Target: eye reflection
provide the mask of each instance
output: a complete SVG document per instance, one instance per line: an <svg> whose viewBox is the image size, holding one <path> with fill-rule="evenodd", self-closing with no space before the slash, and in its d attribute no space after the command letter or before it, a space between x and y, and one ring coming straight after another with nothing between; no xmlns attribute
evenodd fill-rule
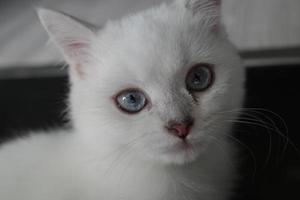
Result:
<svg viewBox="0 0 300 200"><path fill-rule="evenodd" d="M191 68L186 77L186 86L189 91L203 91L211 86L213 78L213 74L209 64L197 64L197 65Z"/></svg>
<svg viewBox="0 0 300 200"><path fill-rule="evenodd" d="M119 93L116 98L116 103L118 107L127 112L132 113L136 113L142 110L145 106L147 101L145 96L144 93L138 90L134 89L128 89L130 90L125 90Z"/></svg>

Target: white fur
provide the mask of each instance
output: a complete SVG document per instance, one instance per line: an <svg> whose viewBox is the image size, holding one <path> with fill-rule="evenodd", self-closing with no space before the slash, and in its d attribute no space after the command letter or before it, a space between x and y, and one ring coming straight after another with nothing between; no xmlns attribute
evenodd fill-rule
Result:
<svg viewBox="0 0 300 200"><path fill-rule="evenodd" d="M78 200L182 200L186 199L217 200L227 199L234 185L235 173L234 169L235 163L233 147L228 140L232 125L225 120L238 117L232 112L226 112L242 107L244 72L236 51L228 41L219 20L218 14L219 5L206 0L178 0L173 3L150 9L115 22L109 22L105 28L94 33L68 16L44 9L39 9L39 17L52 39L60 48L71 67L70 72L72 86L70 96L71 117L74 127L69 131L55 131L51 134L35 134L6 144L0 148L0 199L11 200ZM207 90L196 94L198 101L197 103L185 88L185 76L190 67L196 63L209 63L214 64L215 80L212 86ZM152 104L137 114L131 115L121 113L111 98L121 90L130 87L137 87L145 91ZM196 119L188 139L194 148L184 150L179 139L167 133L165 126L169 120L180 119L186 115L191 115Z"/></svg>

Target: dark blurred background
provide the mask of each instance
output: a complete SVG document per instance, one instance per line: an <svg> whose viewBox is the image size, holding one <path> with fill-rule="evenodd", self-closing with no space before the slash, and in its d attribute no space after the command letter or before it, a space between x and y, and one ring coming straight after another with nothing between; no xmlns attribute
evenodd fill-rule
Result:
<svg viewBox="0 0 300 200"><path fill-rule="evenodd" d="M236 195L234 199L241 200L260 200L271 199L275 200L290 199L300 199L300 150L299 118L300 86L300 64L290 64L288 65L247 67L247 73L245 113L242 117L243 118L253 114L256 118L244 120L245 122L236 124L234 134L239 141L234 141L241 151L240 160L240 169L241 181L236 191ZM0 143L26 134L26 130L46 130L53 127L60 127L66 125L67 121L65 100L68 92L68 80L67 76L60 72L59 74L50 76L37 76L38 72L36 69L32 69L33 77L0 79ZM42 72L53 69L45 67Z"/></svg>
<svg viewBox="0 0 300 200"><path fill-rule="evenodd" d="M299 107L300 97L300 43L300 0L223 0L222 15L230 37L238 48L243 59L247 72L245 112L242 118L248 118L253 114L257 119L244 119L244 123L236 123L234 130L235 142L240 150L240 184L233 199L240 200L265 200L300 199L300 138L298 121L300 111ZM42 6L63 11L101 27L107 19L116 19L128 14L159 3L164 0L42 0L14 0L0 1L0 144L26 134L26 130L48 129L54 127L61 127L67 125L66 105L65 101L68 91L68 80L62 59L55 47L48 41L48 37L38 21L33 6Z"/></svg>

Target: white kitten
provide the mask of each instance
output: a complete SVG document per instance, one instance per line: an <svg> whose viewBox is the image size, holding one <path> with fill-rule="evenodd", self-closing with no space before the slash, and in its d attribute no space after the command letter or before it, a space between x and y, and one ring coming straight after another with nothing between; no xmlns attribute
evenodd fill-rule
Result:
<svg viewBox="0 0 300 200"><path fill-rule="evenodd" d="M197 199L206 200L228 199L235 177L232 145L227 140L232 125L226 119L234 119L236 116L227 111L240 108L242 103L244 74L237 52L227 39L219 18L220 0L177 0L170 4L165 4L128 17L116 22L109 22L102 30L94 31L90 30L72 18L57 12L44 9L38 9L39 17L52 39L62 51L70 67L71 89L70 98L71 116L74 127L71 131L63 131L50 134L33 134L29 137L20 139L2 146L0 152L0 199L7 200L169 200Z"/></svg>

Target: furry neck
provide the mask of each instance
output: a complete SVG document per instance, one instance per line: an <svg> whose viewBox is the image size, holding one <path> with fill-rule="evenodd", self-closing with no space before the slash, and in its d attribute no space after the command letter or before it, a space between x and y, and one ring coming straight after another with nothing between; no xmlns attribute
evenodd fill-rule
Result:
<svg viewBox="0 0 300 200"><path fill-rule="evenodd" d="M94 195L99 199L113 200L117 199L132 200L152 200L156 199L173 200L183 200L185 195L192 199L198 199L200 196L203 199L216 199L215 196L227 194L230 187L232 176L232 164L229 150L226 143L222 144L222 148L220 148L220 144L216 145L211 145L196 161L180 165L168 164L164 164L140 158L137 154L129 149L120 149L104 148L99 144L96 146L91 144L87 145L77 140L76 148L77 149L77 155L79 163L86 163L90 166L84 168L84 174L86 174L90 183L85 185L93 186L90 190L89 194ZM81 148L77 147L81 144ZM104 190L101 192L98 190Z"/></svg>

